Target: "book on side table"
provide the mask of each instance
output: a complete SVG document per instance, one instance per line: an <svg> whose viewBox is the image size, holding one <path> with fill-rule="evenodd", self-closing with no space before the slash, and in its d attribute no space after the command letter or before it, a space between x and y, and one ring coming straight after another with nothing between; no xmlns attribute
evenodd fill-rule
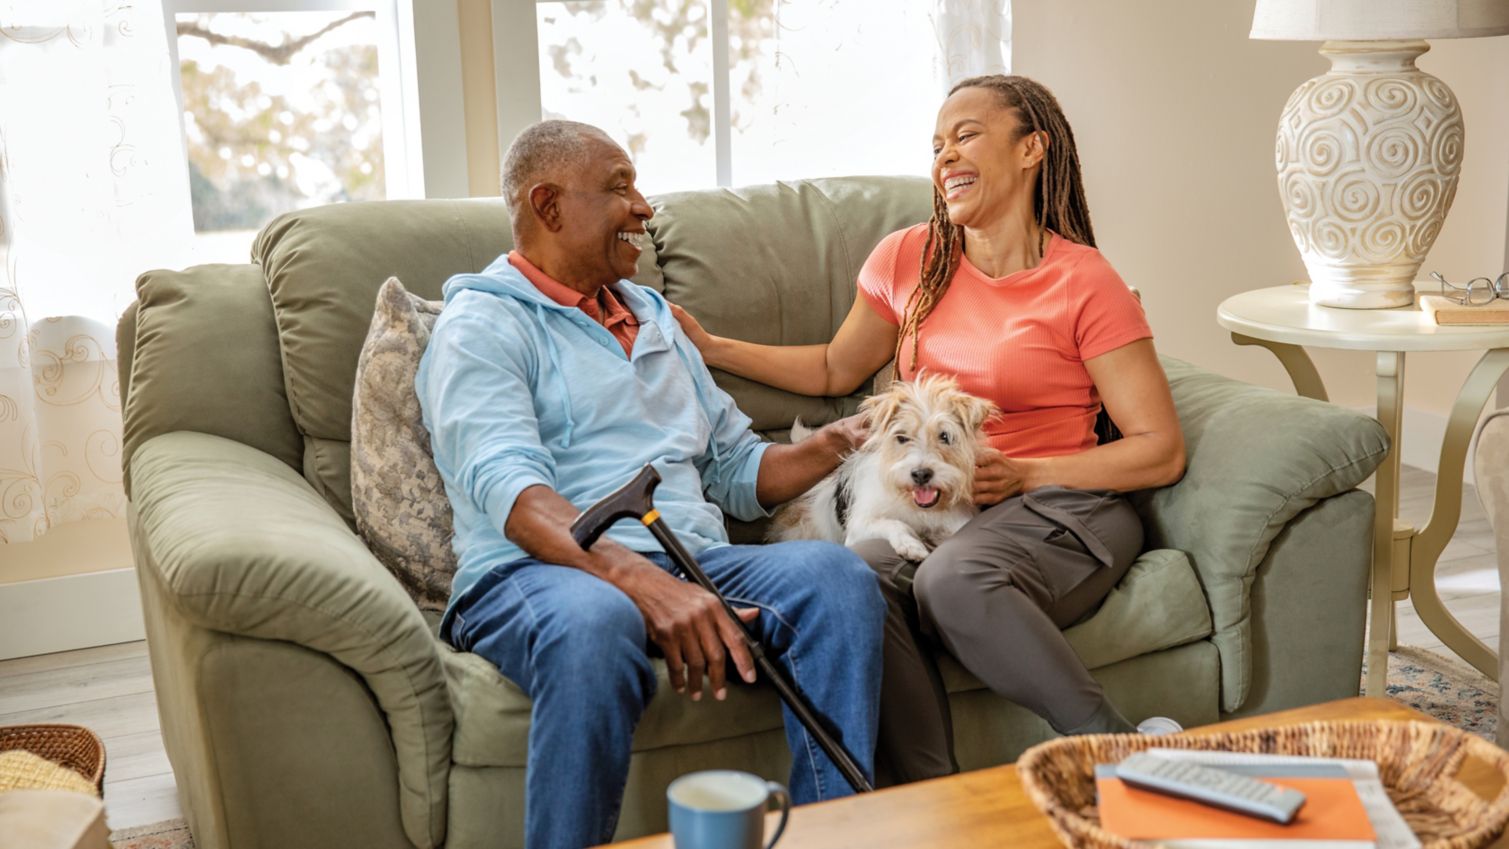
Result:
<svg viewBox="0 0 1509 849"><path fill-rule="evenodd" d="M1509 324L1509 299L1497 298L1488 303L1474 306L1460 304L1439 295L1421 295L1419 299L1421 310L1431 316L1437 325L1490 325Z"/></svg>

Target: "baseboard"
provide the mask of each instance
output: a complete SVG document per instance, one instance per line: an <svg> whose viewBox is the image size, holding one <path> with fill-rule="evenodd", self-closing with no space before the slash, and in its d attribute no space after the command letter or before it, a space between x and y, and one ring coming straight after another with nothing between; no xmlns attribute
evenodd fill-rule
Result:
<svg viewBox="0 0 1509 849"><path fill-rule="evenodd" d="M139 588L134 567L84 574L0 584L0 660L145 639Z"/></svg>

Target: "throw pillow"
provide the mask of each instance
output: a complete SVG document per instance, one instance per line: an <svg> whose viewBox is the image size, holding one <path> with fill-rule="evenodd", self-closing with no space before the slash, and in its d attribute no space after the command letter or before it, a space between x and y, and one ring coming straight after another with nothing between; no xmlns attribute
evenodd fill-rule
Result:
<svg viewBox="0 0 1509 849"><path fill-rule="evenodd" d="M375 555L396 577L422 610L444 610L457 562L452 548L453 518L451 507L431 454L429 434L422 423L420 405L414 387L415 376L442 303L422 299L407 292L397 278L389 278L380 289L373 318L357 364L353 402L351 457L352 500L358 532Z"/></svg>

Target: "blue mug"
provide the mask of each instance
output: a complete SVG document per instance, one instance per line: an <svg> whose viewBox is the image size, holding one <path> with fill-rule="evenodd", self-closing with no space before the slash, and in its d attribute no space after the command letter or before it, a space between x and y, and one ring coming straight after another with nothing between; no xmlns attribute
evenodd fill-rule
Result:
<svg viewBox="0 0 1509 849"><path fill-rule="evenodd" d="M783 833L789 815L790 799L786 787L748 773L729 770L713 770L687 774L673 781L667 789L670 827L676 849L771 849ZM769 843L763 843L765 814L772 799L778 804L781 813L780 820Z"/></svg>

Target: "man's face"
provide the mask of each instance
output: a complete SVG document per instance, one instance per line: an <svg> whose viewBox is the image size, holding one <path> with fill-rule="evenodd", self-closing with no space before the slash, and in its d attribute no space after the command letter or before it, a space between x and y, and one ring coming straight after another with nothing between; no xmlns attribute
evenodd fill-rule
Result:
<svg viewBox="0 0 1509 849"><path fill-rule="evenodd" d="M649 240L644 223L653 216L653 211L635 185L635 170L626 153L605 136L588 139L589 150L578 167L562 181L564 189L560 198L561 228L556 234L570 257L577 277L585 282L606 285L636 274L638 257Z"/></svg>

